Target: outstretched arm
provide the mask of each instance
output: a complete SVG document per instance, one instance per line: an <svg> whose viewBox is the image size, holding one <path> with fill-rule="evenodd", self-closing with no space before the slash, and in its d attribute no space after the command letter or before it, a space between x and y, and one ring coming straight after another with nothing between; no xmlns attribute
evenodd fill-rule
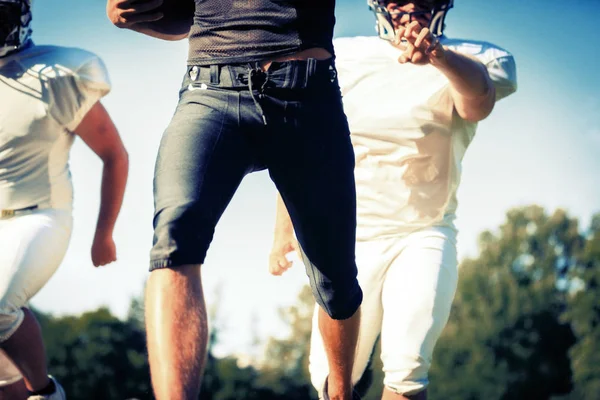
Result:
<svg viewBox="0 0 600 400"><path fill-rule="evenodd" d="M415 20L406 28L399 28L397 42L403 37L408 40L407 49L399 59L401 63L411 62L417 64L431 64L443 73L449 79L452 98L457 112L463 119L473 122L477 122L487 117L495 106L495 88L486 68L481 62L474 57L456 52L445 47L431 33L428 28L423 27Z"/></svg>
<svg viewBox="0 0 600 400"><path fill-rule="evenodd" d="M75 130L76 134L90 147L92 151L100 157L104 165L103 170L101 188L101 204L91 253L94 266L104 265L116 260L116 247L112 237L115 224L121 207L128 175L128 154L110 117L102 104L98 102L89 111Z"/></svg>
<svg viewBox="0 0 600 400"><path fill-rule="evenodd" d="M107 15L110 21L117 27L132 30L153 37L165 40L174 41L183 39L187 37L192 24L195 6L195 0L107 0Z"/></svg>
<svg viewBox="0 0 600 400"><path fill-rule="evenodd" d="M446 49L442 58L436 62L431 63L435 66L447 77L450 83L451 93L457 113L464 119L473 122L477 122L487 117L493 109L495 104L495 89L485 66L478 60L473 57L456 52L452 50Z"/></svg>

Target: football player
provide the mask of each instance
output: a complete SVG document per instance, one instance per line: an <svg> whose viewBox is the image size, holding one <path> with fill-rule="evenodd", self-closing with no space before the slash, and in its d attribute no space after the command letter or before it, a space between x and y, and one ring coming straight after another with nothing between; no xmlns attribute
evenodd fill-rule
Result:
<svg viewBox="0 0 600 400"><path fill-rule="evenodd" d="M342 38L334 41L340 84L356 157L357 212L358 218L356 250L359 282L364 291L363 310L353 381L357 382L364 373L377 339L381 337L381 355L385 377L383 399L425 399L433 348L447 321L457 285L456 229L454 223L457 206L456 194L460 181L461 161L476 132L477 124L491 113L495 102L516 91L515 61L509 52L489 42L447 38L444 34L444 22L453 0L368 0L369 7L375 13L378 36ZM289 219L279 214L269 271L278 276L292 265L284 255L296 247ZM320 391L328 373L322 341L314 320L310 359L310 371L314 387Z"/></svg>
<svg viewBox="0 0 600 400"><path fill-rule="evenodd" d="M110 84L105 65L96 55L80 49L35 45L31 38L31 0L0 0L0 350L0 392L8 398L18 400L28 395L30 399L60 400L65 398L64 390L56 380L48 375L46 357L40 328L33 314L27 307L28 302L48 281L57 269L65 255L71 234L73 190L68 162L70 148L77 135L100 157L104 165L101 190L101 203L90 257L96 267L116 261L116 249L112 238L113 230L121 205L128 173L128 156L113 122L99 100L109 92ZM23 383L29 393L23 391Z"/></svg>

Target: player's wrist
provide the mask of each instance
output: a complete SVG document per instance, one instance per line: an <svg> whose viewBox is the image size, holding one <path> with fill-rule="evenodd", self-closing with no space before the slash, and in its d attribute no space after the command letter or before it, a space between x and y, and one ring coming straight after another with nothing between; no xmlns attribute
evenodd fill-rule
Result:
<svg viewBox="0 0 600 400"><path fill-rule="evenodd" d="M97 239L101 239L112 238L113 233L114 231L114 227L112 226L107 226L103 224L99 224L96 228L95 233L95 238Z"/></svg>
<svg viewBox="0 0 600 400"><path fill-rule="evenodd" d="M275 248L285 246L293 242L294 238L294 236L292 232L276 232L274 236L273 244L273 248Z"/></svg>
<svg viewBox="0 0 600 400"><path fill-rule="evenodd" d="M449 57L451 57L452 50L448 49L447 47L440 44L438 48L433 51L429 56L430 62L431 65L443 71L449 69Z"/></svg>

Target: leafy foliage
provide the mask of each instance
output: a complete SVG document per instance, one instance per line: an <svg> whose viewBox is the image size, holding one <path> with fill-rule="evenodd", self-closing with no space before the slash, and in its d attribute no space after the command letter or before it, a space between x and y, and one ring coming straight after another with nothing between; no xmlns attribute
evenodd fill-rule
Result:
<svg viewBox="0 0 600 400"><path fill-rule="evenodd" d="M582 231L577 221L561 209L549 214L536 205L509 210L506 220L495 232L483 232L479 237L480 253L477 258L463 260L460 269L460 280L450 320L436 348L430 376L430 399L492 400L533 399L594 400L600 392L600 231L600 214L593 217L586 231ZM77 316L55 317L37 312L44 333L51 374L58 377L72 400L120 399L152 399L145 343L142 302L136 299L132 301L129 316L123 322L104 308ZM307 286L300 294L296 305L281 310L281 318L290 326L288 337L267 339L263 360L248 363L233 356L218 358L209 351L200 399L208 400L259 399L316 399L316 392L309 383L308 360L312 316L314 304L310 290ZM377 350L363 382L371 390L364 390L366 400L381 399L383 376ZM214 323L209 345L210 351L218 341L220 326ZM211 319L219 320L218 310L213 310Z"/></svg>

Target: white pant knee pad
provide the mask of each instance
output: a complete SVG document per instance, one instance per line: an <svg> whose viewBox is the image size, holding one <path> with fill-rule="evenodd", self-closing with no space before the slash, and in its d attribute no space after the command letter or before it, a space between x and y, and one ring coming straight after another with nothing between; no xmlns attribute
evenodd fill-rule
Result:
<svg viewBox="0 0 600 400"><path fill-rule="evenodd" d="M0 301L0 343L4 342L14 334L23 321L24 317L24 313L21 308L8 306L4 302Z"/></svg>
<svg viewBox="0 0 600 400"><path fill-rule="evenodd" d="M429 383L428 376L428 372L429 366L421 363L410 369L385 370L384 385L391 391L399 394L408 395L415 394L425 389Z"/></svg>

